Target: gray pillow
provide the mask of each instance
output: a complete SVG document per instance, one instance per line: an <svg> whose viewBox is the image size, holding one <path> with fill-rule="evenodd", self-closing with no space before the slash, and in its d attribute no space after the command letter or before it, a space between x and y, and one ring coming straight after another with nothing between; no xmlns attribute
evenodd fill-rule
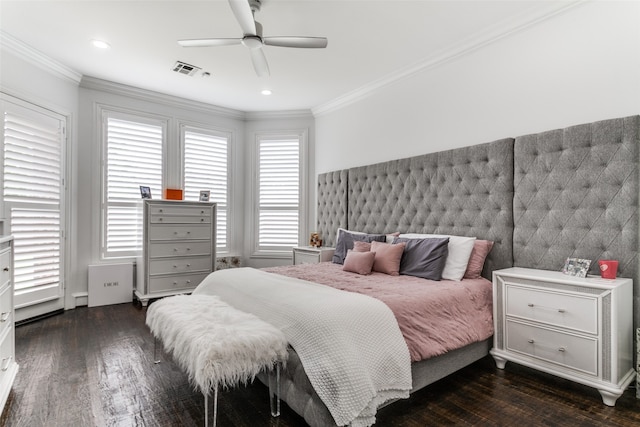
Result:
<svg viewBox="0 0 640 427"><path fill-rule="evenodd" d="M344 260L349 249L353 249L354 245L354 241L372 242L373 241L386 242L386 235L382 234L381 235L375 234L367 234L351 233L341 229L339 231L334 254L332 260L333 263L344 264Z"/></svg>
<svg viewBox="0 0 640 427"><path fill-rule="evenodd" d="M405 242L406 244L401 260L399 273L402 275L409 275L437 281L441 279L448 253L448 247L449 237L443 238L424 238L420 239L400 238L395 238L393 243Z"/></svg>

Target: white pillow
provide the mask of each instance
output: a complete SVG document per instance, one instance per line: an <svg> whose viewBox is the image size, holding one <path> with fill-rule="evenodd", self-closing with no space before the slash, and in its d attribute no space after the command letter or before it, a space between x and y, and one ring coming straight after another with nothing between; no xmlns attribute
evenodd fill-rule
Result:
<svg viewBox="0 0 640 427"><path fill-rule="evenodd" d="M460 281L464 276L476 238L474 237L467 237L446 235L430 234L421 234L410 233L406 234L400 234L399 238L407 238L411 239L422 238L438 238L449 237L448 249L448 253L444 269L442 273L442 279Z"/></svg>

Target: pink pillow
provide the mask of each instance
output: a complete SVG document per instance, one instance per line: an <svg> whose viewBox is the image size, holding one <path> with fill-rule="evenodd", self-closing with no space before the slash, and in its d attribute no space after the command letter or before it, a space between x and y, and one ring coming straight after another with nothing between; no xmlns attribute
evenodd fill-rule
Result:
<svg viewBox="0 0 640 427"><path fill-rule="evenodd" d="M375 253L371 252L357 252L352 250L348 250L348 251L343 264L343 270L345 271L352 272L363 275L367 275L371 273L375 258Z"/></svg>
<svg viewBox="0 0 640 427"><path fill-rule="evenodd" d="M371 242L371 252L375 253L375 258L373 266L373 271L379 272L395 276L399 275L400 262L406 243L391 244L379 242Z"/></svg>
<svg viewBox="0 0 640 427"><path fill-rule="evenodd" d="M371 249L371 244L370 242L358 241L354 241L354 244L353 251L358 252L369 252Z"/></svg>
<svg viewBox="0 0 640 427"><path fill-rule="evenodd" d="M483 240L476 239L463 278L475 279L480 278L483 268L485 260L492 248L494 243L493 241Z"/></svg>

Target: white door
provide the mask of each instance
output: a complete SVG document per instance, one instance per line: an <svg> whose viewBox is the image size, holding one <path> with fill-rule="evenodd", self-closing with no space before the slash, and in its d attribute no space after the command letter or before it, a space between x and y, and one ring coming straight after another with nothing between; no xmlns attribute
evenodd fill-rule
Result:
<svg viewBox="0 0 640 427"><path fill-rule="evenodd" d="M65 117L50 111L12 98L4 97L0 99L3 116L2 143L3 158L2 167L3 233L14 235L14 268L16 320L30 318L63 308L64 304L63 267L63 227L64 223L63 206L64 191L63 180L65 141Z"/></svg>

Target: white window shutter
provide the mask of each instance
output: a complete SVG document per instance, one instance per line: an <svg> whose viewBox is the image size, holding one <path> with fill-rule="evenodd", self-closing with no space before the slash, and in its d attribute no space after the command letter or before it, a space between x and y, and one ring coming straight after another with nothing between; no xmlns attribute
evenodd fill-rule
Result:
<svg viewBox="0 0 640 427"><path fill-rule="evenodd" d="M3 186L4 198L10 218L11 233L14 238L14 258L15 304L17 308L57 298L61 295L61 219L62 163L61 158L64 135L64 119L16 107L4 111L4 182Z"/></svg>
<svg viewBox="0 0 640 427"><path fill-rule="evenodd" d="M210 201L216 203L217 226L216 235L216 244L219 253L228 250L228 165L229 159L228 136L215 134L201 129L195 129L186 128L183 135L184 141L184 182L185 200L199 200L201 189L210 191Z"/></svg>
<svg viewBox="0 0 640 427"><path fill-rule="evenodd" d="M260 137L258 141L258 186L257 251L270 251L283 252L298 244L299 239L300 197L301 176L300 172L301 152L301 139L297 136L268 136Z"/></svg>
<svg viewBox="0 0 640 427"><path fill-rule="evenodd" d="M163 149L164 129L162 123L133 118L125 119L108 116L106 122L106 136L107 140L105 170L106 185L104 221L105 227L103 250L104 257L136 256L142 249L142 220L140 186L150 187L153 198L162 198Z"/></svg>

